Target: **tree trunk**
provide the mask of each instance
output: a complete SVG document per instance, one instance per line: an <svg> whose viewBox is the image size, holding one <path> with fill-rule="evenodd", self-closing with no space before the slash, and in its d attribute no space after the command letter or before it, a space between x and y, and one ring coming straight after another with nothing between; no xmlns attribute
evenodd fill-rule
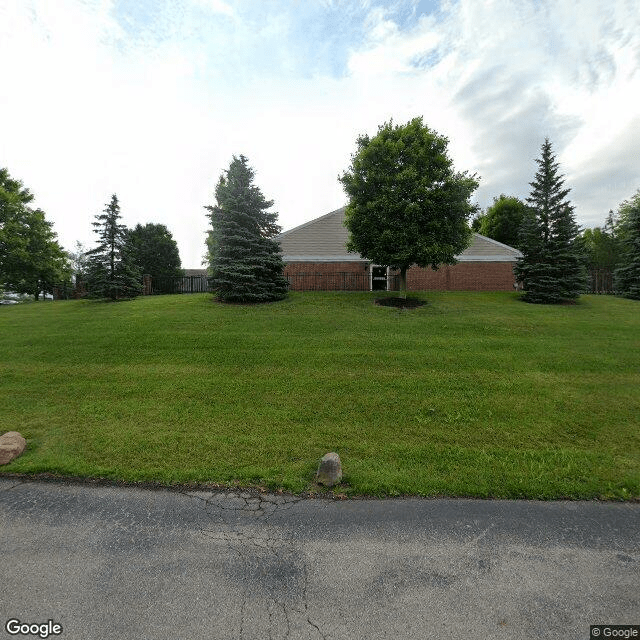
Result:
<svg viewBox="0 0 640 640"><path fill-rule="evenodd" d="M407 280L406 276L407 272L407 267L403 266L400 270L400 297L406 299L407 285Z"/></svg>

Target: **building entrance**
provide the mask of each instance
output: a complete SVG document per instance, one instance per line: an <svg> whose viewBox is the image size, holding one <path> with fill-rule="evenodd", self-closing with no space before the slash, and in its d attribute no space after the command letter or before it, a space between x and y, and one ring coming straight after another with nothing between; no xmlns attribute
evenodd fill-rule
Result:
<svg viewBox="0 0 640 640"><path fill-rule="evenodd" d="M383 290L387 290L387 267L381 266L372 266L372 291Z"/></svg>

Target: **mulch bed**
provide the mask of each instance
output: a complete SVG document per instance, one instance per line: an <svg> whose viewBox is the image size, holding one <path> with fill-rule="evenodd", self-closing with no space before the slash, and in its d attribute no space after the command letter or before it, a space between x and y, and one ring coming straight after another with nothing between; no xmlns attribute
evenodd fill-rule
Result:
<svg viewBox="0 0 640 640"><path fill-rule="evenodd" d="M375 304L382 306L389 306L404 309L416 308L426 304L425 301L413 298L385 297L387 298L376 299Z"/></svg>

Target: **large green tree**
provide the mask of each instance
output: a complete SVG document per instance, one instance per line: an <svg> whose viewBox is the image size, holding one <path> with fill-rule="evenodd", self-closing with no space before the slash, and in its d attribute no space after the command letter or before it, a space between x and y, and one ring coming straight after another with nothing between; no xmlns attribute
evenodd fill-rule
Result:
<svg viewBox="0 0 640 640"><path fill-rule="evenodd" d="M0 284L19 293L32 294L37 301L41 292L53 292L53 285L69 278L70 268L67 256L58 242L51 223L46 220L44 211L29 206L35 197L19 181L11 178L6 168L0 168Z"/></svg>
<svg viewBox="0 0 640 640"><path fill-rule="evenodd" d="M475 219L480 221L478 227L473 229L480 234L512 247L519 248L519 231L524 218L528 213L528 207L523 201L514 196L508 196L501 194L498 198L494 198L493 203L481 217Z"/></svg>
<svg viewBox="0 0 640 640"><path fill-rule="evenodd" d="M106 298L113 300L135 297L142 292L142 276L135 263L127 245L127 228L120 223L120 209L117 197L115 193L101 215L96 215L96 222L93 221L94 231L98 236L98 246L86 253L88 257L87 272L87 287L89 297Z"/></svg>
<svg viewBox="0 0 640 640"><path fill-rule="evenodd" d="M53 293L55 285L70 281L71 268L67 254L59 244L51 223L46 220L44 212L39 209L28 211L26 218L28 229L26 248L27 259L23 261L17 280L12 283L12 288L18 292L32 294L37 301L40 293Z"/></svg>
<svg viewBox="0 0 640 640"><path fill-rule="evenodd" d="M346 208L345 224L350 233L347 249L377 264L400 270L402 296L406 296L406 276L409 266L416 265L436 269L443 264L455 264L457 255L468 246L472 234L467 220L477 208L470 204L470 197L479 184L475 176L455 171L447 150L448 140L423 124L420 116L403 125L395 125L391 121L380 126L376 136L358 136L356 152L352 155L350 168L338 178L350 200Z"/></svg>
<svg viewBox="0 0 640 640"><path fill-rule="evenodd" d="M478 212L476 216L471 220L471 228L473 232L477 233L481 233L481 229L483 222L486 217L486 212Z"/></svg>
<svg viewBox="0 0 640 640"><path fill-rule="evenodd" d="M545 139L540 158L536 159L539 168L531 185L532 189L527 200L531 214L525 217L521 226L519 248L523 255L518 261L515 269L516 277L524 284L523 300L534 303L559 303L576 299L585 288L585 276L582 257L576 240L579 230L574 218L573 207L567 199L570 189L564 187L564 179L559 173L559 166L554 157L550 141Z"/></svg>
<svg viewBox="0 0 640 640"><path fill-rule="evenodd" d="M615 289L625 297L640 300L640 189L631 199L622 203L619 209L620 222L619 227L619 234L622 245L620 260L620 265L615 272Z"/></svg>
<svg viewBox="0 0 640 640"><path fill-rule="evenodd" d="M217 299L229 302L267 302L279 300L287 296L288 284L283 275L284 264L282 260L280 245L274 238L281 230L277 223L277 213L268 211L273 206L273 201L267 201L258 187L254 185L254 173L244 155L234 156L229 168L220 177L215 191L216 205L206 207L212 226L207 239L209 269Z"/></svg>
<svg viewBox="0 0 640 640"><path fill-rule="evenodd" d="M139 224L134 228L128 231L127 244L133 260L142 274L149 274L155 283L154 289L159 290L165 289L173 290L173 279L182 275L181 263L178 246L167 227L161 224L148 223L143 226Z"/></svg>

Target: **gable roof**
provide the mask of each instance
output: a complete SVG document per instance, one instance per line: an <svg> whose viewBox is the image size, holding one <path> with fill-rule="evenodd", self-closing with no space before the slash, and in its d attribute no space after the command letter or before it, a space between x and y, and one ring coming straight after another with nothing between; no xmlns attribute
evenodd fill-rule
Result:
<svg viewBox="0 0 640 640"><path fill-rule="evenodd" d="M281 245L284 262L305 261L309 262L330 261L359 261L363 260L359 254L349 252L345 249L349 233L344 224L344 216L345 208L343 207L278 235L276 239Z"/></svg>
<svg viewBox="0 0 640 640"><path fill-rule="evenodd" d="M369 262L356 253L347 252L346 247L349 233L344 225L345 207L338 209L280 234L275 238L281 245L284 262L337 262L358 261ZM514 262L521 256L520 252L516 249L476 233L474 233L469 247L456 257L461 262L477 261L500 262Z"/></svg>

